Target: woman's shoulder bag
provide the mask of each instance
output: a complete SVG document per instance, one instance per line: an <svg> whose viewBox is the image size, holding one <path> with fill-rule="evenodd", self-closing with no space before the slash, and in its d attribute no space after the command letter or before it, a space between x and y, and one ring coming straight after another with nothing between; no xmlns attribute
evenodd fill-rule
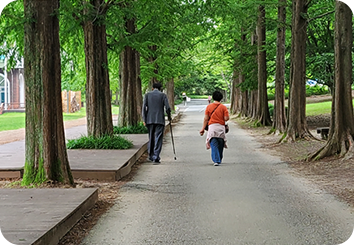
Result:
<svg viewBox="0 0 354 245"><path fill-rule="evenodd" d="M220 104L216 106L216 107L211 113L209 119L205 128L203 129L207 131L208 131L208 125L212 115L217 108L218 108L221 103Z"/></svg>

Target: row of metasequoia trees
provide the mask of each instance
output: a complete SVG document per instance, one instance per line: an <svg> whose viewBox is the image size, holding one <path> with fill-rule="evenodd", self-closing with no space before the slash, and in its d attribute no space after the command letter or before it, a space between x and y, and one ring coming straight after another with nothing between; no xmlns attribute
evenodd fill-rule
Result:
<svg viewBox="0 0 354 245"><path fill-rule="evenodd" d="M160 78L157 53L165 55L169 60L178 59L178 52L184 46L194 44L182 41L192 39L186 31L172 34L174 29L178 29L181 23L169 17L169 26L149 26L150 21L138 28L134 14L128 12L123 19L126 36L107 35L106 25L107 13L110 8L129 8L128 1L100 0L84 1L81 10L71 15L78 20L84 34L86 77L87 114L88 134L96 136L112 133L112 123L107 52L107 38L111 39L110 48L116 42L125 44L120 49L120 62L119 66L121 99L120 118L128 119L119 123L124 126L138 122L142 94L139 73L141 59L152 62L152 82ZM66 150L60 99L61 69L59 27L58 13L59 1L24 0L25 14L25 38L24 48L26 87L26 156L24 184L39 183L47 179L69 183L73 183ZM350 92L351 76L351 48L352 28L350 8L340 2L336 2L336 60L335 91L333 102L331 132L327 146L313 157L337 153L344 154L351 150L353 130L351 124L353 118ZM287 139L295 139L309 136L305 119L305 74L305 52L306 22L304 18L307 8L307 2L302 1L293 1L291 68L291 84L289 118L286 122L283 94L284 76L283 64L277 65L277 88L275 116L274 128L280 132L285 132ZM251 116L264 125L271 124L268 108L265 82L267 78L265 40L265 9L262 5L258 7L259 13L256 30L250 37L251 44L257 48L258 72L258 90L244 90L234 89L232 110L246 116ZM121 38L127 39L149 27L149 31L167 29L168 38L163 39L163 34L155 35L156 41L147 42L147 51L140 60L141 55L131 42L121 42ZM279 63L284 63L284 46L281 42L284 37L285 25L281 24L285 14L285 1L279 0L279 25L277 59ZM245 69L234 69L234 87L245 82ZM168 93L172 101L174 72L168 71L167 87L171 89ZM199 12L192 12L185 18L196 15L199 19ZM248 42L246 33L242 38L243 42ZM180 46L172 46L171 42L179 43ZM239 67L238 62L235 58L235 67Z"/></svg>
<svg viewBox="0 0 354 245"><path fill-rule="evenodd" d="M46 1L38 0L24 0L25 26L24 50L26 89L26 157L23 184L40 183L48 179L73 184L73 179L71 173L66 150L60 97L61 85L61 69L59 27L59 0ZM67 18L73 18L81 26L83 33L86 74L86 92L87 134L97 137L113 134L113 130L111 108L110 85L107 52L108 48L106 23L108 23L107 13L111 9L118 8L123 15L120 35L110 34L110 48L119 50L119 68L120 96L119 126L133 126L140 122L141 118L142 92L140 76L140 60L141 55L134 46L134 42L130 41L136 32L142 32L144 28L150 28L149 33L152 37L155 29L160 32L161 26L149 26L151 21L146 21L146 25L138 29L134 12L129 10L134 1L96 0L83 1L77 11L67 11ZM150 87L159 77L156 53L161 52L163 43L175 39L173 29L180 25L177 20L170 21L169 26L165 25L163 29L169 28L170 40L163 40L162 35L155 34L157 40L149 40L148 51L144 58L152 64L153 69ZM173 53L163 50L172 61L187 43L186 41L173 41L180 46L172 46ZM173 75L168 80L167 85L170 102L174 103L173 71L169 73ZM184 32L184 39L188 39L188 35ZM68 0L66 6L73 6ZM188 11L187 7L182 9ZM166 12L164 8L161 13ZM179 8L181 14L182 8Z"/></svg>
<svg viewBox="0 0 354 245"><path fill-rule="evenodd" d="M48 179L61 182L73 184L73 179L70 169L66 150L60 97L61 85L61 63L60 56L59 23L58 15L52 14L59 10L59 0L48 1L30 0L24 0L25 19L32 20L25 23L25 40L24 49L26 88L26 156L23 184L40 183ZM86 62L86 76L87 128L88 134L96 137L113 134L109 80L108 68L106 30L103 19L111 1L106 2L102 0L93 0L84 3L83 13L86 17L81 23L84 34L84 42ZM133 86L138 82L137 68L128 66L136 63L127 61L127 59L136 59L140 56L130 47L125 47L121 56L122 83L128 83L122 88L123 95L129 98L133 107L121 106L122 117L127 119L137 117L138 113L137 100L131 99L139 96L139 86ZM127 19L127 31L131 31L131 21ZM98 19L96 15L96 11L101 12ZM140 120L135 118L135 122Z"/></svg>
<svg viewBox="0 0 354 245"><path fill-rule="evenodd" d="M65 142L62 112L62 107L59 94L61 90L61 63L60 54L59 21L58 16L54 14L59 8L59 1L47 1L25 0L24 7L25 19L30 20L25 23L25 37L24 50L26 89L26 144L25 167L23 184L40 183L48 179L61 182L73 184L73 179L70 169ZM113 130L110 98L106 95L110 93L107 65L107 47L105 26L95 23L94 16L90 13L91 9L87 7L83 9L88 17L82 24L84 33L87 81L86 87L88 135L99 136L106 134L112 134ZM102 1L92 1L93 6L101 5ZM104 7L100 11L105 11Z"/></svg>
<svg viewBox="0 0 354 245"><path fill-rule="evenodd" d="M294 141L300 139L309 139L313 138L308 129L306 118L306 52L308 16L307 11L311 1L303 0L292 0L291 38L290 91L289 95L288 116L286 118L284 89L285 79L285 60L286 0L279 0L278 9L277 49L276 56L275 95L273 123L269 115L268 103L266 87L267 75L265 52L265 9L263 4L258 7L258 19L256 35L257 40L258 90L246 90L242 91L240 83L244 82L244 75L242 69L235 69L233 83L234 88L231 109L234 114L252 118L259 124L273 127L273 131L283 134L281 141ZM308 159L317 159L336 154L348 157L352 157L354 133L352 95L351 96L352 73L352 14L350 8L339 0L335 4L335 38L334 45L335 49L333 99L329 139L325 147L311 155ZM240 62L235 61L237 67Z"/></svg>

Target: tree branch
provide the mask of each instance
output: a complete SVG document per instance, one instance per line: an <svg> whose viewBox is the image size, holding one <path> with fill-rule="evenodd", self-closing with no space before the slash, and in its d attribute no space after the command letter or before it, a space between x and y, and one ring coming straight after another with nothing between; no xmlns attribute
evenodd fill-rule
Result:
<svg viewBox="0 0 354 245"><path fill-rule="evenodd" d="M305 6L307 10L310 4L311 4L312 0L308 0L306 4L305 5Z"/></svg>
<svg viewBox="0 0 354 245"><path fill-rule="evenodd" d="M307 20L308 23L313 20L321 18L331 14L335 13L335 11L332 11L325 13L312 18Z"/></svg>
<svg viewBox="0 0 354 245"><path fill-rule="evenodd" d="M115 1L116 0L108 0L103 6L101 9L101 10L100 14L105 13L108 9L110 7L111 3Z"/></svg>

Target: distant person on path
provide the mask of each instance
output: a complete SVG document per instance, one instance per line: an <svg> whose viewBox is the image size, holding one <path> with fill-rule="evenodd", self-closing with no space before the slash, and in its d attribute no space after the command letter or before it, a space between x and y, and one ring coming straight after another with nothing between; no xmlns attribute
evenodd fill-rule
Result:
<svg viewBox="0 0 354 245"><path fill-rule="evenodd" d="M223 152L224 148L227 148L226 142L225 127L225 122L229 120L229 113L227 107L221 103L223 96L221 92L215 91L212 96L214 103L209 104L206 108L205 115L202 128L200 131L200 136L204 135L205 128L208 124L208 131L206 139L206 145L207 149L211 149L211 156L213 163L214 161L214 166L218 166L221 164L223 157Z"/></svg>
<svg viewBox="0 0 354 245"><path fill-rule="evenodd" d="M182 93L182 97L184 104L185 107L187 103L187 97L185 92Z"/></svg>
<svg viewBox="0 0 354 245"><path fill-rule="evenodd" d="M164 107L169 119L171 122L171 111L166 94L161 91L162 87L162 83L154 83L152 91L147 93L144 97L142 111L142 115L144 123L148 130L149 137L148 148L149 160L154 162L154 164L160 164L160 154L162 149L162 145L165 125L165 118Z"/></svg>
<svg viewBox="0 0 354 245"><path fill-rule="evenodd" d="M208 104L212 103L211 102L211 96L209 94L208 99Z"/></svg>

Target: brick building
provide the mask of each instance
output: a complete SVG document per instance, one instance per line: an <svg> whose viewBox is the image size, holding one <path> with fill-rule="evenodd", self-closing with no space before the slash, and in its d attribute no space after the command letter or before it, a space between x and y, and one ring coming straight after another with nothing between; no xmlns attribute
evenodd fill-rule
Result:
<svg viewBox="0 0 354 245"><path fill-rule="evenodd" d="M0 105L3 104L4 110L23 110L25 107L25 88L24 73L23 62L18 62L17 67L5 73L4 66L5 64L4 59L0 59ZM5 77L7 78L5 82Z"/></svg>
<svg viewBox="0 0 354 245"><path fill-rule="evenodd" d="M15 68L5 73L5 59L0 55L0 115L6 112L12 112L16 111L23 112L25 111L25 86L24 75L23 58L22 62L18 62ZM63 91L62 94L63 112L72 113L81 109L81 92L68 91Z"/></svg>

